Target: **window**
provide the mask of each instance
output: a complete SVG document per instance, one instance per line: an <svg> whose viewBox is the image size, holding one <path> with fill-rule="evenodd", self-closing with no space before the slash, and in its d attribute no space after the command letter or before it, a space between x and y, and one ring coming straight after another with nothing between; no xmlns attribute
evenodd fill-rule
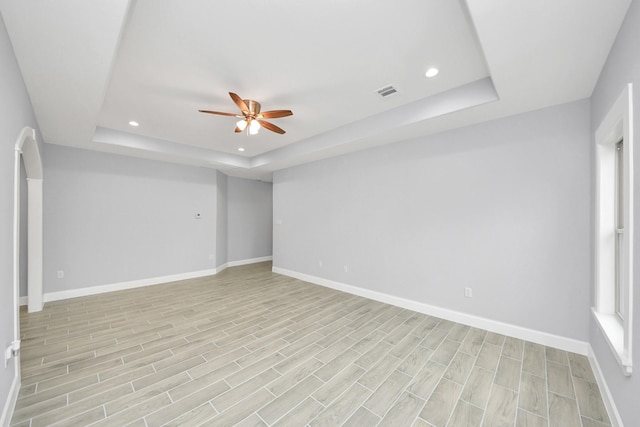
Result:
<svg viewBox="0 0 640 427"><path fill-rule="evenodd" d="M633 272L632 268L633 240L633 171L632 94L632 87L630 83L617 100L596 131L596 256L596 285L594 315L597 322L625 374L630 376L632 368L631 346L632 336L632 294Z"/></svg>
<svg viewBox="0 0 640 427"><path fill-rule="evenodd" d="M618 317L620 321L624 321L624 308L623 299L621 296L621 292L623 277L623 267L622 262L624 250L623 246L624 236L624 148L623 139L615 144L615 166L614 170L615 180L615 270L615 313Z"/></svg>

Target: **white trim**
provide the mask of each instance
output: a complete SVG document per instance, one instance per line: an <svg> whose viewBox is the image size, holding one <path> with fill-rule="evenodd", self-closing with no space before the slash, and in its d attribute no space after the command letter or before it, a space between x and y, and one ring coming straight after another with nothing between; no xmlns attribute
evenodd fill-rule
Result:
<svg viewBox="0 0 640 427"><path fill-rule="evenodd" d="M583 355L588 355L589 344L585 342L493 320L415 301L330 280L277 267L272 267L273 272L337 290L422 313L509 336Z"/></svg>
<svg viewBox="0 0 640 427"><path fill-rule="evenodd" d="M267 261L271 261L273 257L271 256L267 256L263 257L241 260L235 261L231 261L223 264L217 267L217 274L225 270L230 267L240 266L245 265Z"/></svg>
<svg viewBox="0 0 640 427"><path fill-rule="evenodd" d="M599 312L592 306L592 313L595 319L595 322L599 327L606 341L612 350L613 355L620 366L624 375L629 377L632 373L632 361L629 354L626 351L623 344L624 340L624 331L623 326L615 314L606 314Z"/></svg>
<svg viewBox="0 0 640 427"><path fill-rule="evenodd" d="M47 293L44 294L44 301L47 302L99 294L116 291L156 285L171 282L206 276L215 275L224 269L218 268L158 277L111 284L101 285L83 288Z"/></svg>
<svg viewBox="0 0 640 427"><path fill-rule="evenodd" d="M9 427L11 421L18 397L20 388L20 376L14 376L5 404L0 417L0 426L5 427Z"/></svg>
<svg viewBox="0 0 640 427"><path fill-rule="evenodd" d="M14 168L14 201L13 224L13 307L14 311L13 328L13 339L19 339L20 335L19 326L20 315L19 310L20 278L20 192L21 170L21 149L24 139L25 127L21 133L15 147Z"/></svg>
<svg viewBox="0 0 640 427"><path fill-rule="evenodd" d="M43 175L41 158L36 139L36 133L34 129L29 127L23 127L14 146L14 191L13 224L13 343L19 342L20 338L20 282L20 197L21 175L21 160L24 164L27 178L42 181ZM35 285L39 285L41 292L42 284L42 277L37 275L42 266L42 254L37 252L38 248L42 249L42 226L34 230L29 229L28 244L36 249L28 248L28 266L29 277L27 277L28 286L29 290ZM14 371L12 383L0 417L0 426L8 426L14 411L21 383L20 362L20 357L13 357L14 363ZM28 194L28 227L31 227L34 220L42 209L42 198L40 193L40 198L34 197L39 194ZM35 215L31 213L32 209Z"/></svg>
<svg viewBox="0 0 640 427"><path fill-rule="evenodd" d="M99 294L116 291L156 285L176 281L218 274L227 268L232 267L268 261L272 261L272 256L265 256L265 257L229 262L212 269L198 271L138 280L89 287L70 290L47 293L44 294L44 301L47 302L79 297ZM28 305L29 300L29 296L24 296L19 299L20 306Z"/></svg>
<svg viewBox="0 0 640 427"><path fill-rule="evenodd" d="M235 261L231 261L226 264L228 267L232 267L250 264L264 262L268 261L272 261L273 257L271 256L263 256L265 257L261 257L249 259Z"/></svg>
<svg viewBox="0 0 640 427"><path fill-rule="evenodd" d="M229 267L228 263L224 263L216 268L217 273L216 274L221 272L225 270Z"/></svg>
<svg viewBox="0 0 640 427"><path fill-rule="evenodd" d="M633 167L634 147L633 124L633 87L629 82L616 100L595 132L595 163L596 181L594 235L595 240L594 251L595 305L592 309L594 318L623 371L624 375L631 375L633 357L632 353L633 323L633 285L634 233L633 212L634 176ZM614 184L615 173L614 168L615 144L622 138L625 147L623 173L624 187L624 234L622 252L622 283L620 287L622 320L616 316L615 291L614 277L616 268L614 254L615 213L614 204L615 197Z"/></svg>
<svg viewBox="0 0 640 427"><path fill-rule="evenodd" d="M623 427L622 419L618 411L613 397L609 389L604 375L600 367L592 347L589 344L588 349L588 357L598 386L611 423L613 427Z"/></svg>
<svg viewBox="0 0 640 427"><path fill-rule="evenodd" d="M43 287L42 265L43 261L42 254L42 240L43 202L42 191L43 169L41 156L36 139L36 133L34 129L29 127L24 127L21 131L15 145L16 158L15 167L15 184L14 188L15 200L14 213L17 217L14 221L14 239L19 239L20 211L20 158L24 164L28 186L28 200L27 227L28 251L27 258L28 272L27 281L28 293L33 296L28 308L29 313L42 310L43 303L42 299ZM19 240L14 240L14 256L19 257ZM19 298L16 294L15 301L17 310L19 302ZM19 258L16 258L16 268L18 268ZM16 272L16 277L20 273Z"/></svg>

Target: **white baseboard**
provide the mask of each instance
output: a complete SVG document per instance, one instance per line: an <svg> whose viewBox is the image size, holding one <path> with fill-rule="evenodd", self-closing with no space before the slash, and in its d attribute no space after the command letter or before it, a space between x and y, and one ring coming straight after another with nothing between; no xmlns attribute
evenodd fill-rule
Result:
<svg viewBox="0 0 640 427"><path fill-rule="evenodd" d="M229 265L228 263L224 263L216 268L216 274L217 274L225 270L229 267Z"/></svg>
<svg viewBox="0 0 640 427"><path fill-rule="evenodd" d="M272 256L267 256L263 257L242 260L230 261L221 265L217 267L216 274L221 272L225 270L230 267L240 266L257 263L268 261L272 261Z"/></svg>
<svg viewBox="0 0 640 427"><path fill-rule="evenodd" d="M0 426L5 427L9 427L18 397L20 388L20 379L19 375L15 375L12 383L0 417Z"/></svg>
<svg viewBox="0 0 640 427"><path fill-rule="evenodd" d="M244 265L263 262L270 261L272 261L273 257L271 256L265 256L263 257L248 259L243 260L231 261L227 263L228 267L231 267Z"/></svg>
<svg viewBox="0 0 640 427"><path fill-rule="evenodd" d="M56 292L44 293L44 302L56 301L66 299L99 294L121 290L131 289L148 286L156 285L176 281L207 276L216 274L223 270L219 267L214 269L210 269L193 272L170 275L152 278L102 285ZM20 297L20 305L28 305L28 297Z"/></svg>
<svg viewBox="0 0 640 427"><path fill-rule="evenodd" d="M448 320L536 343L587 356L589 351L589 343L523 327L460 312L379 292L358 287L277 267L272 267L273 272L359 296Z"/></svg>
<svg viewBox="0 0 640 427"><path fill-rule="evenodd" d="M145 279L82 288L70 290L46 293L44 295L44 302L48 302L79 297L99 294L116 291L155 285L176 281L218 274L219 273L229 267L244 265L272 260L271 256L256 258L230 262L220 265L214 269L210 269L186 273L177 274ZM28 296L24 296L20 298L20 305L24 306L28 305Z"/></svg>
<svg viewBox="0 0 640 427"><path fill-rule="evenodd" d="M610 420L613 427L623 427L623 423L620 415L614 402L614 400L606 382L604 375L600 367L592 347L589 344L588 351L588 357L602 397Z"/></svg>

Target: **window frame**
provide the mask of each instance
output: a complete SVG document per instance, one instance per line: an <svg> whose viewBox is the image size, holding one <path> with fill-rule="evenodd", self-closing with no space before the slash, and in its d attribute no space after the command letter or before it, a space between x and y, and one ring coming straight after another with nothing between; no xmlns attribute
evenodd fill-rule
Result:
<svg viewBox="0 0 640 427"><path fill-rule="evenodd" d="M633 280L633 132L632 85L628 84L613 105L596 131L595 135L596 169L595 243L595 306L591 309L595 318L625 375L631 375L632 370ZM623 143L622 165L618 165L621 156L616 152L619 141Z"/></svg>
<svg viewBox="0 0 640 427"><path fill-rule="evenodd" d="M615 213L614 211L615 219L615 273L615 288L614 311L621 322L623 321L626 313L623 294L623 286L624 252L623 243L625 238L624 233L625 216L624 199L624 190L626 186L624 183L624 165L626 156L624 150L624 137L621 136L618 142L614 144L615 156L614 178L615 180Z"/></svg>

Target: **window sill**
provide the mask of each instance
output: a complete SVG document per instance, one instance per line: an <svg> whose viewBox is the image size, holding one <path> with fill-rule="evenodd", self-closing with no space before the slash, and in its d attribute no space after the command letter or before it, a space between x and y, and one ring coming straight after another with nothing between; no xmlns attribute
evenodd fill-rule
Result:
<svg viewBox="0 0 640 427"><path fill-rule="evenodd" d="M617 317L613 314L606 314L599 312L593 306L592 312L596 321L608 343L616 359L620 365L625 376L630 376L632 372L632 363L627 350L624 346L624 330L623 326Z"/></svg>

